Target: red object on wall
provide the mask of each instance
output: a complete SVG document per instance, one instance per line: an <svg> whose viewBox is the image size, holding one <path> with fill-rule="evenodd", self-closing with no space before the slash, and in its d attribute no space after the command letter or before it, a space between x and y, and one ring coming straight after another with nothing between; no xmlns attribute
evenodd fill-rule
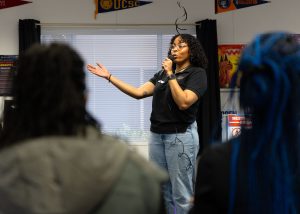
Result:
<svg viewBox="0 0 300 214"><path fill-rule="evenodd" d="M0 0L0 9L4 9L6 8L13 7L25 4L31 3L33 2L21 0Z"/></svg>

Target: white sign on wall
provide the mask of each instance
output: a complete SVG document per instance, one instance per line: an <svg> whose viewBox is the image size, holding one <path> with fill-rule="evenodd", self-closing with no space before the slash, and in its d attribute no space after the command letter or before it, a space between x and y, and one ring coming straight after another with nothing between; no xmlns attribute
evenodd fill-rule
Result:
<svg viewBox="0 0 300 214"><path fill-rule="evenodd" d="M239 89L234 89L234 91L231 90L233 89L221 89L220 95L221 99L221 103L222 123L222 142L227 142L230 138L235 137L239 135L241 131L241 127L250 128L252 125L251 118L250 120L251 115L245 115L243 111L240 109L239 102Z"/></svg>

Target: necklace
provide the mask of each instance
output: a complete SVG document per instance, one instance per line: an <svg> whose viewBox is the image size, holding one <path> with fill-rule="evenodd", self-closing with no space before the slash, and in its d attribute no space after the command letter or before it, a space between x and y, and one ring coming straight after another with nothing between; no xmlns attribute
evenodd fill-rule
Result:
<svg viewBox="0 0 300 214"><path fill-rule="evenodd" d="M182 72L191 66L192 65L189 65L177 71L175 69L175 74L178 73Z"/></svg>

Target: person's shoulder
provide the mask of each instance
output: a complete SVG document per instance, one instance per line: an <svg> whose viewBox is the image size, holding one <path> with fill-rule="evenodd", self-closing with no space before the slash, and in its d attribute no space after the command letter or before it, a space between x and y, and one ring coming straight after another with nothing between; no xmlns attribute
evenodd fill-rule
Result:
<svg viewBox="0 0 300 214"><path fill-rule="evenodd" d="M130 213L134 214L143 213L155 214L159 213L161 203L162 199L161 190L162 185L168 178L166 173L154 165L146 159L134 151L129 150L127 154L126 158L122 167L119 171L120 173L114 187L107 198L106 197L106 202L102 205L100 213Z"/></svg>
<svg viewBox="0 0 300 214"><path fill-rule="evenodd" d="M125 158L128 152L127 146L119 140L113 137L108 136L103 134L99 131L94 128L87 128L85 135L69 136L44 136L36 138L28 139L6 148L1 151L1 154L6 154L14 158L29 159L34 156L37 160L45 158L47 156L51 156L55 157L59 159L68 159L66 158L77 160L97 159L106 160L114 160L114 162L122 162Z"/></svg>
<svg viewBox="0 0 300 214"><path fill-rule="evenodd" d="M110 198L116 198L116 200L112 200L120 206L118 207L109 207L109 211L113 213L122 213L122 211L126 210L126 213L158 213L162 199L161 191L162 184L168 180L168 176L167 173L140 155L135 151L129 150L125 160L119 178L113 191L110 195ZM127 196L130 194L130 197ZM123 210L120 209L123 207Z"/></svg>
<svg viewBox="0 0 300 214"><path fill-rule="evenodd" d="M216 142L211 144L206 148L204 150L202 155L201 156L202 158L206 158L216 160L222 160L229 159L230 157L232 146L239 143L239 138L233 138L226 142Z"/></svg>
<svg viewBox="0 0 300 214"><path fill-rule="evenodd" d="M214 155L219 156L220 152L221 154L223 153L228 149L229 145L227 142L223 143L224 142L215 142L211 144L206 147L203 152L202 156L207 156L207 155L211 156Z"/></svg>
<svg viewBox="0 0 300 214"><path fill-rule="evenodd" d="M128 158L133 167L139 172L140 176L144 177L147 179L155 180L162 183L168 180L168 176L166 172L160 168L155 164L146 159L134 151L129 151L128 156Z"/></svg>
<svg viewBox="0 0 300 214"><path fill-rule="evenodd" d="M107 148L107 151L112 150L117 151L122 153L126 152L126 160L128 165L129 163L131 170L133 170L141 176L144 176L150 179L156 180L158 182L163 182L167 180L168 176L166 172L158 167L158 166L148 160L144 157L139 154L135 151L131 150L127 142L123 141L122 139L116 138L116 137L104 134L101 134L101 135L99 139L99 144L103 144L102 146L103 148Z"/></svg>

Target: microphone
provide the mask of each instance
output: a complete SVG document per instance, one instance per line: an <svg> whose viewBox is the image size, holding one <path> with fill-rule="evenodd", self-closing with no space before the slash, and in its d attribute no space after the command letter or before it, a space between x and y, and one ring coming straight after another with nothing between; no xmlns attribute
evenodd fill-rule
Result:
<svg viewBox="0 0 300 214"><path fill-rule="evenodd" d="M174 58L170 53L167 58L169 58L172 62L173 64L174 62ZM162 69L159 73L159 75L163 75L161 74L165 73L165 70L163 66L162 65ZM160 80L157 82L163 83L167 83L167 81L165 82L164 80Z"/></svg>
<svg viewBox="0 0 300 214"><path fill-rule="evenodd" d="M168 57L172 62L174 62L174 58L173 55L169 54Z"/></svg>
<svg viewBox="0 0 300 214"><path fill-rule="evenodd" d="M173 64L174 62L174 58L170 53L167 58L169 58L172 62ZM162 65L162 70L164 73L164 67Z"/></svg>

